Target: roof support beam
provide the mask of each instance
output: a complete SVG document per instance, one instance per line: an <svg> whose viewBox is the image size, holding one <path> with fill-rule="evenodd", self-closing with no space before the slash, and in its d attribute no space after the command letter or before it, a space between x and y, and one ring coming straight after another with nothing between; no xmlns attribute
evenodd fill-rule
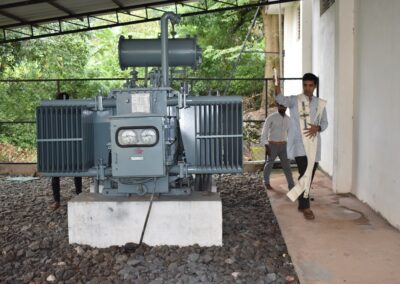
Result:
<svg viewBox="0 0 400 284"><path fill-rule="evenodd" d="M92 15L92 16L89 17L93 18L103 21L108 22L113 24L117 24L118 22L119 21L114 21L107 19L97 16Z"/></svg>
<svg viewBox="0 0 400 284"><path fill-rule="evenodd" d="M80 27L87 29L91 26L90 25L88 22L88 25L85 25L73 22L67 20L63 20L62 22L66 23Z"/></svg>
<svg viewBox="0 0 400 284"><path fill-rule="evenodd" d="M120 1L118 0L112 0L112 2L116 4L119 8L124 8L124 7Z"/></svg>
<svg viewBox="0 0 400 284"><path fill-rule="evenodd" d="M197 5L193 3L183 3L189 0L159 0L158 2L136 5L131 4L126 6L98 11L94 11L90 13L77 13L72 16L69 15L60 17L56 17L33 21L24 21L24 19L15 20L19 23L0 26L0 34L3 32L3 38L0 37L0 44L37 38L81 32L141 23L160 20L159 13L148 13L148 10L163 12L174 7L176 13L183 17L187 17L211 13L228 11L232 10L284 3L301 1L299 0L259 0L256 2L249 0L242 1L238 4L238 0L213 0L221 5L210 6L208 0L204 0L203 4ZM39 27L44 24L52 22L58 23L59 27L59 32L53 32L37 34L33 34L30 36L15 38L8 36L5 31L8 30L18 33L19 28L22 34L26 28ZM49 3L56 0L33 0L16 3L13 4L30 3L28 4ZM109 23L105 24L97 23L93 26L90 19L98 18ZM107 14L116 14L116 21L100 17ZM133 19L124 19L123 21L118 17L118 13L130 15ZM84 18L87 25L84 25L70 20ZM177 6L191 8L179 11ZM137 11L146 15L135 15ZM67 23L71 25L63 27L62 23ZM0 5L0 13L2 7L10 4ZM136 10L131 13L130 10ZM115 0L121 4L119 0Z"/></svg>
<svg viewBox="0 0 400 284"><path fill-rule="evenodd" d="M191 8L200 10L204 11L208 9L204 8L188 4L187 4L183 2L182 2L180 3L179 4L179 5L184 6L190 7Z"/></svg>
<svg viewBox="0 0 400 284"><path fill-rule="evenodd" d="M227 2L225 1L217 0L213 0L215 1L222 4L234 6L236 6L234 7L238 6L238 5L236 0L236 4Z"/></svg>
<svg viewBox="0 0 400 284"><path fill-rule="evenodd" d="M131 11L130 13L129 9L125 9L125 6L118 0L110 0L117 5L120 10L120 11L117 11L116 10L117 16L119 12L121 13L125 13L126 14L131 15Z"/></svg>
<svg viewBox="0 0 400 284"><path fill-rule="evenodd" d="M146 20L147 18L148 20L148 17L144 17L139 15L136 15L130 12L126 12L122 11L119 13L128 15L134 17L135 17Z"/></svg>
<svg viewBox="0 0 400 284"><path fill-rule="evenodd" d="M25 36L33 36L31 32L31 34L29 34L25 32L20 31L13 29L7 29L9 32L19 34ZM5 30L4 33L5 35Z"/></svg>

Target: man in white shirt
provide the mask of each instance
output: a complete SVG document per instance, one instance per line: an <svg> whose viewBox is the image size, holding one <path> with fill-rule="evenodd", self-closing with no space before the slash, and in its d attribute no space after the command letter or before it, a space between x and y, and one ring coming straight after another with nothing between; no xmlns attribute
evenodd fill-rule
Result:
<svg viewBox="0 0 400 284"><path fill-rule="evenodd" d="M264 185L266 189L271 190L273 189L270 183L270 176L274 162L277 156L279 157L285 175L287 180L289 189L291 189L294 185L292 174L289 161L287 157L287 142L289 122L290 121L289 117L285 114L286 110L286 107L278 104L278 112L273 113L268 116L265 121L263 127L261 137L261 143L265 145L266 157L266 162L264 168Z"/></svg>

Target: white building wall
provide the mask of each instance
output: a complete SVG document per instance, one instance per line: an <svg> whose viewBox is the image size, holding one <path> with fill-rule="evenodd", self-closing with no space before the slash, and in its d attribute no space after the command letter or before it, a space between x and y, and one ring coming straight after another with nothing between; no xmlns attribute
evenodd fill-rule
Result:
<svg viewBox="0 0 400 284"><path fill-rule="evenodd" d="M312 59L313 73L319 77L320 81L320 97L327 100L327 111L329 126L321 135L322 143L322 148L320 165L329 175L333 175L333 155L334 133L335 124L334 126L335 84L335 27L336 3L331 6L321 17L320 12L319 0L313 0L313 45L313 57Z"/></svg>
<svg viewBox="0 0 400 284"><path fill-rule="evenodd" d="M400 93L399 89L400 67L400 16L400 1L396 0L377 1L373 0L337 0L324 14L320 15L320 0L312 0L312 70L320 79L320 96L328 101L327 109L329 126L322 136L322 159L320 165L329 174L333 176L333 185L336 192L352 192L361 200L367 203L395 226L400 228L400 176L396 167L400 160ZM296 40L296 26L297 6L285 7L285 77L296 77L305 72L304 52L307 48L302 34L303 42ZM296 94L301 87L293 84L285 84L285 94ZM298 55L301 50L303 62Z"/></svg>
<svg viewBox="0 0 400 284"><path fill-rule="evenodd" d="M396 227L400 228L400 176L396 167L400 160L400 110L400 94L398 84L400 76L400 58L399 54L400 46L400 1L396 0L377 1L373 0L338 0L320 17L319 0L313 0L313 72L321 78L320 96L328 100L327 110L330 125L322 137L322 168L333 176L334 190L338 192L352 192L361 200L368 204Z"/></svg>
<svg viewBox="0 0 400 284"><path fill-rule="evenodd" d="M400 228L400 175L397 166L400 160L400 93L399 89L400 75L400 1L396 0L377 1L373 0L359 0L357 10L357 30L356 91L357 102L355 116L355 165L354 169L355 179L353 192L363 201L382 214L393 225Z"/></svg>

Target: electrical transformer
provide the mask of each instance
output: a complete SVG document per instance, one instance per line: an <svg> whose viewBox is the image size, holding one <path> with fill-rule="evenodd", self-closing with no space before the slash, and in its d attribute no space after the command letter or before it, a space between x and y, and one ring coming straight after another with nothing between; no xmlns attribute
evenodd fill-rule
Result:
<svg viewBox="0 0 400 284"><path fill-rule="evenodd" d="M170 87L169 78L170 66L178 67L185 66L196 67L201 59L201 50L197 45L195 39L168 39L168 20L173 24L179 23L179 17L172 13L165 13L161 20L161 39L134 39L121 37L119 43L119 60L121 68L154 67L149 76L151 87L137 87L134 69L133 77L124 88L111 91L107 97L97 96L91 99L43 101L37 109L37 131L38 169L44 176L87 176L93 178L94 191L106 195L159 194L174 195L189 194L194 190L210 190L212 174L242 172L242 98L235 96L190 96L186 84L178 91Z"/></svg>

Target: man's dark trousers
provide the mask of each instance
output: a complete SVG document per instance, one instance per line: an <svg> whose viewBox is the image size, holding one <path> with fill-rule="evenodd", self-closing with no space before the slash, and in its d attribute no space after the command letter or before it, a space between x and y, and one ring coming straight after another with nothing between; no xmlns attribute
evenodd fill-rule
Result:
<svg viewBox="0 0 400 284"><path fill-rule="evenodd" d="M60 178L58 177L52 177L52 185L53 197L55 202L60 202ZM74 177L75 188L76 190L76 194L80 194L82 191L82 177Z"/></svg>
<svg viewBox="0 0 400 284"><path fill-rule="evenodd" d="M299 173L299 179L303 176L306 171L308 163L307 157L305 156L298 156L300 157L295 157L295 160L297 164ZM309 195L308 198L304 198L304 192L299 196L298 201L299 205L298 206L299 209L303 209L310 208L310 199ZM317 161L314 165L314 167L312 173L312 177L311 184L314 177L315 173L315 172L318 166L318 165Z"/></svg>

